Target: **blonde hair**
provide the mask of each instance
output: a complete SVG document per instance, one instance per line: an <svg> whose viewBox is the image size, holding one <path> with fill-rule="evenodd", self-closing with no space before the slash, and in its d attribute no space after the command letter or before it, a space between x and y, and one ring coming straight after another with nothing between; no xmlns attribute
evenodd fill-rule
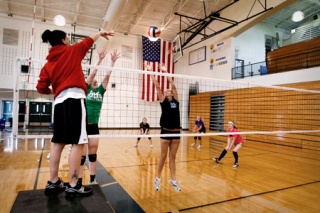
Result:
<svg viewBox="0 0 320 213"><path fill-rule="evenodd" d="M236 128L238 127L236 127L234 122L230 120L228 123L228 124L232 124L234 128L238 129Z"/></svg>

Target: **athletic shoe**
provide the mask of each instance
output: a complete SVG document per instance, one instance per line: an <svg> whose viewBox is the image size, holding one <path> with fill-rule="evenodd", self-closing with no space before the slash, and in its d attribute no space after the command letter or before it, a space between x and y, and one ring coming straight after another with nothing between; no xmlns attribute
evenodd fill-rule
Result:
<svg viewBox="0 0 320 213"><path fill-rule="evenodd" d="M137 147L139 145L135 144L134 147Z"/></svg>
<svg viewBox="0 0 320 213"><path fill-rule="evenodd" d="M91 182L90 182L90 180L88 184L91 185L99 184L95 181Z"/></svg>
<svg viewBox="0 0 320 213"><path fill-rule="evenodd" d="M196 145L196 143L192 143L191 145L192 147Z"/></svg>
<svg viewBox="0 0 320 213"><path fill-rule="evenodd" d="M173 186L175 190L175 191L180 192L181 192L181 190L178 184L178 181L176 180L169 180L169 184Z"/></svg>
<svg viewBox="0 0 320 213"><path fill-rule="evenodd" d="M78 182L75 187L72 187L68 184L65 191L66 196L73 197L89 196L93 194L93 190L91 188L87 187L84 186L79 184Z"/></svg>
<svg viewBox="0 0 320 213"><path fill-rule="evenodd" d="M47 156L47 159L50 159L50 152Z"/></svg>
<svg viewBox="0 0 320 213"><path fill-rule="evenodd" d="M221 162L220 161L219 158L213 158L211 159L217 163Z"/></svg>
<svg viewBox="0 0 320 213"><path fill-rule="evenodd" d="M160 178L156 178L155 181L155 190L158 191L160 190L160 185L161 179Z"/></svg>
<svg viewBox="0 0 320 213"><path fill-rule="evenodd" d="M57 195L60 192L64 191L66 188L66 184L59 178L58 177L58 181L54 183L53 183L50 181L48 181L44 191L45 195L50 197L51 196Z"/></svg>
<svg viewBox="0 0 320 213"><path fill-rule="evenodd" d="M201 149L202 147L202 145L200 145L196 148Z"/></svg>
<svg viewBox="0 0 320 213"><path fill-rule="evenodd" d="M239 166L238 163L235 163L233 166L233 168L237 168Z"/></svg>
<svg viewBox="0 0 320 213"><path fill-rule="evenodd" d="M150 148L153 148L153 145L150 145Z"/></svg>

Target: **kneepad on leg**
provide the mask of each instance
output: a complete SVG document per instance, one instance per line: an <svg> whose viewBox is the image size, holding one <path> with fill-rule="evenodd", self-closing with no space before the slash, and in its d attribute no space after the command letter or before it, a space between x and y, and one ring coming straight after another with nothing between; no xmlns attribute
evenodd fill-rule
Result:
<svg viewBox="0 0 320 213"><path fill-rule="evenodd" d="M88 157L90 162L96 162L97 158L97 154L89 154Z"/></svg>
<svg viewBox="0 0 320 213"><path fill-rule="evenodd" d="M86 160L86 156L82 156L81 160L81 164L79 165L83 166Z"/></svg>

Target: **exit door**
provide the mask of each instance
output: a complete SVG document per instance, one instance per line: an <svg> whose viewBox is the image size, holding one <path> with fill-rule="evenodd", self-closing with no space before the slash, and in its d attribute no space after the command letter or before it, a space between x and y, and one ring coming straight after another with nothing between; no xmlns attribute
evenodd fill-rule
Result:
<svg viewBox="0 0 320 213"><path fill-rule="evenodd" d="M29 126L43 126L48 125L51 123L52 117L52 103L50 102L30 102L29 111Z"/></svg>

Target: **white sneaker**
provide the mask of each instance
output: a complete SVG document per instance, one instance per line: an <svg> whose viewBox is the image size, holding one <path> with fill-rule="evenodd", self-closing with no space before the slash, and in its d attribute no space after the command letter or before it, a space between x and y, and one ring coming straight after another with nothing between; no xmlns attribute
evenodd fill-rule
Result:
<svg viewBox="0 0 320 213"><path fill-rule="evenodd" d="M50 159L50 152L47 156L47 159Z"/></svg>
<svg viewBox="0 0 320 213"><path fill-rule="evenodd" d="M88 185L93 185L98 183L96 181L90 182L89 180Z"/></svg>
<svg viewBox="0 0 320 213"><path fill-rule="evenodd" d="M219 158L213 158L211 159L217 163L221 162L220 161Z"/></svg>
<svg viewBox="0 0 320 213"><path fill-rule="evenodd" d="M237 168L239 166L238 163L235 163L233 166L233 168Z"/></svg>
<svg viewBox="0 0 320 213"><path fill-rule="evenodd" d="M153 145L150 145L150 148L153 148Z"/></svg>
<svg viewBox="0 0 320 213"><path fill-rule="evenodd" d="M202 145L200 145L196 148L201 149L202 147Z"/></svg>
<svg viewBox="0 0 320 213"><path fill-rule="evenodd" d="M160 185L161 179L160 178L156 178L155 181L155 190L158 191L160 190Z"/></svg>
<svg viewBox="0 0 320 213"><path fill-rule="evenodd" d="M139 145L135 144L134 147L137 147Z"/></svg>
<svg viewBox="0 0 320 213"><path fill-rule="evenodd" d="M176 180L169 180L169 184L173 186L175 190L175 191L180 192L181 192L181 190L178 184L178 181Z"/></svg>
<svg viewBox="0 0 320 213"><path fill-rule="evenodd" d="M192 147L196 145L196 143L192 143L191 145Z"/></svg>

